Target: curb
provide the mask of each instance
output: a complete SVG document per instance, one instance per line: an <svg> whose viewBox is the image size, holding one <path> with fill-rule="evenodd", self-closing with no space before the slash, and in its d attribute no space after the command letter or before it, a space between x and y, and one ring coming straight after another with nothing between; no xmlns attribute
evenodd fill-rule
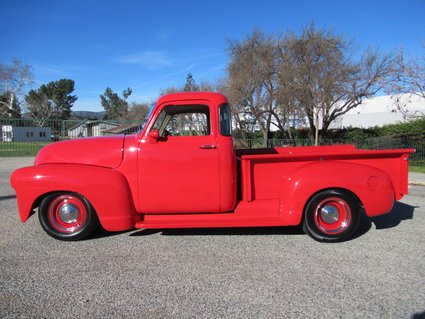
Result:
<svg viewBox="0 0 425 319"><path fill-rule="evenodd" d="M425 182L414 180L410 180L409 178L408 183L408 185L413 186L425 186Z"/></svg>

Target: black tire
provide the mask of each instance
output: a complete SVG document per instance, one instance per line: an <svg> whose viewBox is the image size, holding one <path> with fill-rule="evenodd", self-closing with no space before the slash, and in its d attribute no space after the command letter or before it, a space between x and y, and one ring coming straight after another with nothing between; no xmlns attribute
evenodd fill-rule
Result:
<svg viewBox="0 0 425 319"><path fill-rule="evenodd" d="M352 237L359 225L361 215L360 204L356 197L347 191L339 190L327 190L319 193L312 197L305 208L303 226L304 232L314 239L321 242L337 242L344 241Z"/></svg>
<svg viewBox="0 0 425 319"><path fill-rule="evenodd" d="M43 199L39 207L39 220L41 225L48 235L56 239L69 241L85 239L89 236L98 228L99 224L98 218L92 206L89 201L79 194L69 192L51 193Z"/></svg>

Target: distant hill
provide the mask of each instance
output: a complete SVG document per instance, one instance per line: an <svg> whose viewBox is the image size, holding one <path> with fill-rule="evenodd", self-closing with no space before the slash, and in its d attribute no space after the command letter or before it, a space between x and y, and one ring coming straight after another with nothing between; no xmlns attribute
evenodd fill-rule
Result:
<svg viewBox="0 0 425 319"><path fill-rule="evenodd" d="M70 120L102 120L104 117L106 112L104 111L100 112L84 111L72 111L71 114ZM27 119L32 119L32 117L30 113L23 113L20 118Z"/></svg>
<svg viewBox="0 0 425 319"><path fill-rule="evenodd" d="M101 120L105 116L105 112L104 111L100 112L84 111L73 111L71 114L71 119L78 119L85 120L83 119L96 120Z"/></svg>

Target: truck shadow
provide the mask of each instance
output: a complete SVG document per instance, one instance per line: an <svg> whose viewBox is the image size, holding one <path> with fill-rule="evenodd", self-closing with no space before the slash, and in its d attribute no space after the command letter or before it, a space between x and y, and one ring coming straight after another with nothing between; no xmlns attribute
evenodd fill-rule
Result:
<svg viewBox="0 0 425 319"><path fill-rule="evenodd" d="M128 233L132 237L137 237L150 236L156 234L160 234L164 236L256 236L279 235L305 235L301 226L287 226L283 227L258 227L236 228L220 228L166 229L153 229L131 230L120 232L108 232L102 229L98 233L91 237L93 239L113 236L121 234ZM350 240L363 236L371 229L373 223L377 230L392 228L398 226L402 221L406 220L413 219L414 211L416 207L400 202L396 202L390 213L380 216L371 218L363 217L361 223L357 232Z"/></svg>
<svg viewBox="0 0 425 319"><path fill-rule="evenodd" d="M140 230L132 233L129 235L135 237L148 236L159 233L165 236L234 236L245 236L250 235L254 236L271 235L304 235L304 233L301 226L288 226L286 227L261 227L239 228L206 228L184 229L150 229ZM360 237L367 233L372 227L374 223L376 230L392 228L395 227L405 220L413 219L414 211L416 207L400 202L396 202L390 213L381 216L370 218L364 217L358 230L354 236L350 240Z"/></svg>
<svg viewBox="0 0 425 319"><path fill-rule="evenodd" d="M416 313L412 315L411 319L425 319L425 310L424 312Z"/></svg>
<svg viewBox="0 0 425 319"><path fill-rule="evenodd" d="M376 229L385 229L392 228L398 226L401 222L405 220L409 220L413 219L414 211L419 206L413 206L400 202L396 202L393 208L390 213L375 217L369 219L375 225Z"/></svg>
<svg viewBox="0 0 425 319"><path fill-rule="evenodd" d="M387 214L375 217L368 217L364 216L359 227L358 231L352 239L360 237L368 232L372 228L372 224L374 224L376 230L379 230L393 228L399 225L402 221L407 220L413 219L414 211L418 207L413 206L400 202L395 202L392 210Z"/></svg>
<svg viewBox="0 0 425 319"><path fill-rule="evenodd" d="M302 228L298 226L290 226L285 227L261 227L227 228L204 228L182 229L149 229L137 231L129 235L134 237L143 236L147 236L155 234L160 233L165 236L246 236L253 235L251 236L274 235L304 235Z"/></svg>
<svg viewBox="0 0 425 319"><path fill-rule="evenodd" d="M7 195L3 196L4 195L0 196L0 201L3 200L5 200L16 199L16 195Z"/></svg>

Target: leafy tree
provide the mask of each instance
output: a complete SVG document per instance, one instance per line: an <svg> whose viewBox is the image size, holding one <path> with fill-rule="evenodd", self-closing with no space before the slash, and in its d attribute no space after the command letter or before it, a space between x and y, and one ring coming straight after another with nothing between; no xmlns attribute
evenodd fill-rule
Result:
<svg viewBox="0 0 425 319"><path fill-rule="evenodd" d="M53 101L54 108L54 117L61 119L69 119L71 113L71 109L78 97L70 94L74 91L74 81L69 79L63 79L54 82L50 82L45 86L41 87L42 91Z"/></svg>
<svg viewBox="0 0 425 319"><path fill-rule="evenodd" d="M20 59L14 59L10 65L7 65L0 63L0 117L15 117L20 116L20 106L19 100L23 98L25 88L33 82L33 76L31 66L24 64Z"/></svg>
<svg viewBox="0 0 425 319"><path fill-rule="evenodd" d="M114 120L125 119L128 113L128 105L127 98L131 95L132 91L130 88L127 89L122 92L122 98L118 96L118 94L113 92L112 88L107 87L104 94L100 95L102 105L106 111L105 118L109 120Z"/></svg>
<svg viewBox="0 0 425 319"><path fill-rule="evenodd" d="M27 103L28 109L33 118L40 120L53 119L60 119L65 120L70 118L72 106L77 99L77 96L71 94L74 90L74 81L69 79L62 79L57 81L53 81L46 84L41 85L39 89L30 91L25 99Z"/></svg>

